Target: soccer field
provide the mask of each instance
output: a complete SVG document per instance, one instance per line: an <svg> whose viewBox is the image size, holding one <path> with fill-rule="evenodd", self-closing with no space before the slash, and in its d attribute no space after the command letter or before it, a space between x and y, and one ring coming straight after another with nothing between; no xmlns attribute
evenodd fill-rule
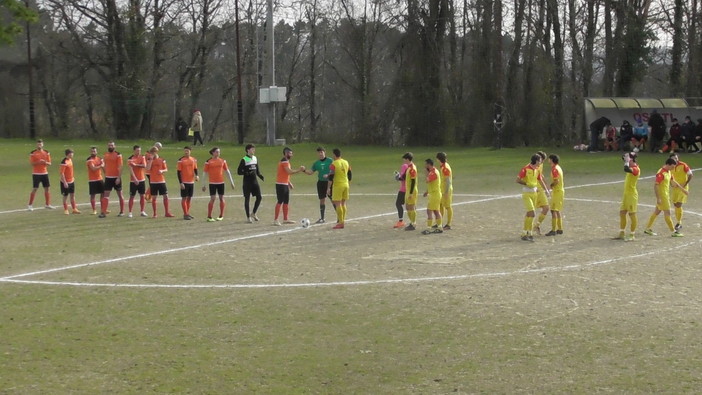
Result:
<svg viewBox="0 0 702 395"><path fill-rule="evenodd" d="M280 148L260 147L257 152L266 179L259 223L245 224L239 187L228 191L225 221L205 223L207 197L199 191L193 205L194 222L175 218L116 218L114 193L111 200L112 214L103 220L87 214L85 174L77 173L78 201L84 214L66 216L59 210L25 210L31 178L26 156L33 144L12 140L0 150L10 161L2 165L4 190L0 194L1 235L0 292L3 355L0 359L0 388L7 393L139 393L162 392L215 393L333 393L696 392L702 382L702 343L700 339L702 212L697 180L693 180L684 220L684 238L670 238L661 214L654 227L659 236L641 235L653 207L653 174L663 164L664 155L641 154L639 229L636 242L628 243L610 239L618 232L618 212L624 175L619 154L560 152L566 186L564 236L537 237L533 244L519 240L524 212L515 177L533 150L446 149L455 174L453 231L429 235L394 229L396 183L392 178L404 150L357 147L342 148L354 171L346 229L331 230L335 214L327 208L328 223L304 229L297 225L273 227L273 179ZM313 176L294 175L290 217L316 220L319 214ZM312 145L294 146L293 166L310 165L316 156ZM241 147L222 147L222 155L234 168L244 151ZM181 213L174 172L169 177L173 213ZM418 167L438 150L431 148L413 149ZM56 165L50 170L55 206L60 203ZM166 145L165 153L172 170L181 150ZM89 142L77 142L76 169L80 167ZM418 229L424 228L426 199L419 198ZM702 168L702 156L682 155L691 168ZM46 143L57 165L61 150ZM205 148L193 153L203 165Z"/></svg>

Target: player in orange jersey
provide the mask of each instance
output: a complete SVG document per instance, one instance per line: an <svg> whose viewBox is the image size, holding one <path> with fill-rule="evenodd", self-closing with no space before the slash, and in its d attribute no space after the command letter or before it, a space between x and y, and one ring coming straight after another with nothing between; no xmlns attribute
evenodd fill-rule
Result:
<svg viewBox="0 0 702 395"><path fill-rule="evenodd" d="M279 163L277 168L276 185L276 190L277 202L275 208L274 226L280 226L281 222L278 220L281 209L283 213L283 223L288 224L296 223L288 218L289 210L289 202L290 190L294 188L293 184L290 181L290 176L305 171L305 167L301 166L295 170L291 170L290 160L293 155L292 148L286 147L283 150L283 156Z"/></svg>
<svg viewBox="0 0 702 395"><path fill-rule="evenodd" d="M185 220L192 220L194 217L190 215L191 200L194 194L194 183L199 180L197 165L197 160L191 156L191 147L187 146L184 149L184 155L177 161L177 174L180 186L181 194L181 204Z"/></svg>
<svg viewBox="0 0 702 395"><path fill-rule="evenodd" d="M100 194L101 204L103 204L104 183L102 174L102 170L104 166L102 159L97 154L97 147L90 147L90 155L85 162L88 169L88 176L89 188L90 202L92 210L92 215L97 215L95 196ZM105 211L105 207L101 207L101 215Z"/></svg>
<svg viewBox="0 0 702 395"><path fill-rule="evenodd" d="M143 218L148 216L145 211L145 183L146 157L141 154L141 147L138 145L133 145L133 154L128 159L128 164L130 171L130 196L128 206L128 217L132 219L132 212L134 203L134 199L137 193L140 195L140 214Z"/></svg>
<svg viewBox="0 0 702 395"><path fill-rule="evenodd" d="M213 147L209 152L212 156L205 163L203 170L205 174L203 184L208 184L209 178L209 184L210 200L208 204L208 211L207 222L222 221L226 204L224 197L225 188L224 181L224 173L226 172L232 188L234 188L234 182L226 161L220 157L221 150L217 147ZM219 198L220 215L216 219L212 218L212 213L217 194ZM202 190L206 191L206 186L202 185Z"/></svg>
<svg viewBox="0 0 702 395"><path fill-rule="evenodd" d="M146 178L149 182L149 184L147 188L146 189L145 198L146 202L151 202L150 180L150 171L147 169L145 172ZM145 156L147 163L152 157L149 148L146 153ZM159 142L155 142L157 143L154 143L153 147L156 147L159 151L162 147L162 144Z"/></svg>
<svg viewBox="0 0 702 395"><path fill-rule="evenodd" d="M44 187L45 202L45 208L50 209L54 208L50 203L50 185L47 167L51 165L51 160L50 153L42 148L44 145L43 140L39 139L36 143L36 149L31 152L30 155L29 161L32 166L32 171L33 187L31 191L28 206L29 211L33 211L33 202L40 183Z"/></svg>
<svg viewBox="0 0 702 395"><path fill-rule="evenodd" d="M151 175L150 180L150 190L152 198L153 218L157 218L157 196L159 195L163 196L163 200L165 212L165 217L174 217L174 215L169 212L169 201L167 187L164 173L165 174L168 170L166 161L159 156L159 149L154 145L149 151L151 155L151 160L147 161L146 169L150 171Z"/></svg>
<svg viewBox="0 0 702 395"><path fill-rule="evenodd" d="M75 193L75 185L73 160L74 152L71 148L65 150L65 156L60 165L60 179L61 183L60 188L63 199L64 214L68 215L70 213L68 209L68 200L70 196L70 202L73 214L80 214L80 211L76 208Z"/></svg>
<svg viewBox="0 0 702 395"><path fill-rule="evenodd" d="M105 173L105 186L103 198L105 201L104 206L106 210L104 214L108 213L107 209L109 204L109 197L113 188L118 195L120 211L119 212L118 217L124 216L124 199L122 191L122 184L121 179L123 164L123 157L116 149L115 141L109 141L107 147L108 152L106 152L103 158L105 165L104 169Z"/></svg>

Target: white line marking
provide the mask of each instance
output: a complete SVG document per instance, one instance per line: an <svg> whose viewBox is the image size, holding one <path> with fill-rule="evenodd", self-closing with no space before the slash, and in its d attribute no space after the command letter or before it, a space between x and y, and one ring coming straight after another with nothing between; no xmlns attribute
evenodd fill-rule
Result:
<svg viewBox="0 0 702 395"><path fill-rule="evenodd" d="M499 272L449 276L396 279L390 279L338 282L314 283L268 284L139 284L62 282L31 280L18 280L21 278L44 274L141 258L236 242L251 239L303 230L300 226L282 230L267 232L214 242L204 243L176 248L109 259L105 260L1 277L0 282L30 284L93 287L153 288L189 288L210 289L223 288L227 289L242 288L284 288L365 285L396 283L405 283L490 277L497 277L518 274L538 273L571 270L600 265L608 264L623 260L658 254L700 243L702 240L696 240L671 248L581 264L504 272ZM486 198L471 201L454 203L453 206L458 206L519 197L521 193L512 195L472 195ZM397 214L395 212L389 212L350 219L350 222ZM620 180L608 182L572 186L567 189L615 184L624 182ZM568 200L603 203L618 203L613 201L578 198L569 198ZM685 213L702 216L702 214L690 211ZM322 224L314 224L310 226L325 226ZM653 207L655 206L639 204L643 206Z"/></svg>

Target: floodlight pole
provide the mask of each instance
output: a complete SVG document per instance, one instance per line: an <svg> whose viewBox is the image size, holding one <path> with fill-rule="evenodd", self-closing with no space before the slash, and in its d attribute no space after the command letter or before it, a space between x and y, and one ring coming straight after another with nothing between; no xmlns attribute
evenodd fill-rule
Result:
<svg viewBox="0 0 702 395"><path fill-rule="evenodd" d="M271 61L270 68L270 82L269 87L275 86L275 47L274 32L273 9L273 0L268 0L268 13L267 17L268 21L268 34L270 42L270 57ZM276 138L276 100L270 100L268 108L269 109L267 119L267 145L274 145Z"/></svg>
<svg viewBox="0 0 702 395"><path fill-rule="evenodd" d="M32 64L31 45L30 23L28 20L26 23L27 51L28 82L28 99L29 121L29 130L31 139L36 139L35 113L35 109L34 96ZM29 0L25 0L26 7L29 8Z"/></svg>
<svg viewBox="0 0 702 395"><path fill-rule="evenodd" d="M239 12L238 3L239 0L235 0L235 29L237 74L237 118L238 142L243 145L244 139L244 128L243 111L242 90L240 52Z"/></svg>

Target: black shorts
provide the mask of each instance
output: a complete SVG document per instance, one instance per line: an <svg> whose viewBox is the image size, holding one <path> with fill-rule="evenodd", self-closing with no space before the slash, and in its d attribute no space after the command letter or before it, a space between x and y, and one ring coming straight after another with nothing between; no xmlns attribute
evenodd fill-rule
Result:
<svg viewBox="0 0 702 395"><path fill-rule="evenodd" d="M168 193L166 183L151 183L150 186L150 192L152 196L163 195L161 196L169 194Z"/></svg>
<svg viewBox="0 0 702 395"><path fill-rule="evenodd" d="M180 194L181 198L193 197L194 193L194 184L192 183L183 183L184 187L184 189L180 189Z"/></svg>
<svg viewBox="0 0 702 395"><path fill-rule="evenodd" d="M318 181L317 184L317 190L318 198L321 200L331 196L327 194L327 190L329 186L329 181Z"/></svg>
<svg viewBox="0 0 702 395"><path fill-rule="evenodd" d="M64 187L63 181L62 183L61 181L60 186L61 195L66 196L70 194L74 194L75 192L75 184L74 182L68 183L68 187Z"/></svg>
<svg viewBox="0 0 702 395"><path fill-rule="evenodd" d="M138 192L140 195L144 195L146 190L145 187L145 181L140 181L138 182L140 183L136 184L134 182L130 182L130 196L135 196Z"/></svg>
<svg viewBox="0 0 702 395"><path fill-rule="evenodd" d="M89 181L89 194L92 195L102 194L104 191L104 184L102 180L98 181Z"/></svg>
<svg viewBox="0 0 702 395"><path fill-rule="evenodd" d="M290 191L289 185L285 184L276 184L276 189L277 203L280 204L287 204L289 203Z"/></svg>
<svg viewBox="0 0 702 395"><path fill-rule="evenodd" d="M223 184L209 184L209 190L210 196L219 195L219 196L223 196L225 191L225 184L221 183Z"/></svg>
<svg viewBox="0 0 702 395"><path fill-rule="evenodd" d="M257 197L261 197L261 192L260 185L256 182L244 182L242 186L242 190L244 198L245 197L250 196L252 195Z"/></svg>
<svg viewBox="0 0 702 395"><path fill-rule="evenodd" d="M105 178L104 189L106 191L112 191L113 189L116 191L121 191L122 189L122 185L121 178L119 183L115 182L119 179L116 177L107 177Z"/></svg>
<svg viewBox="0 0 702 395"><path fill-rule="evenodd" d="M46 188L50 187L50 184L48 174L33 174L32 176L33 184L33 188L38 188L40 183L44 188Z"/></svg>

